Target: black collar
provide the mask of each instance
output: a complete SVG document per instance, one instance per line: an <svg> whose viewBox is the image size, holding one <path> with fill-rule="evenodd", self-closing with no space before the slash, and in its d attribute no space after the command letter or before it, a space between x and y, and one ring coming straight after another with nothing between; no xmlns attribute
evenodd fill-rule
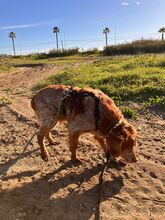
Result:
<svg viewBox="0 0 165 220"><path fill-rule="evenodd" d="M123 123L122 119L121 118L115 122L113 126L112 124L112 126L109 130L108 134L111 135L113 132L115 128L116 128Z"/></svg>

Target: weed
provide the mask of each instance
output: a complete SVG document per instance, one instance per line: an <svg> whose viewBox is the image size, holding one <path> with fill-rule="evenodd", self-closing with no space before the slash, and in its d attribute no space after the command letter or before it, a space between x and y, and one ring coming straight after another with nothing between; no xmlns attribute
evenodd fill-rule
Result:
<svg viewBox="0 0 165 220"><path fill-rule="evenodd" d="M157 96L155 97L151 97L145 102L146 106L150 107L149 106L157 105L161 107L165 108L165 97L163 96Z"/></svg>
<svg viewBox="0 0 165 220"><path fill-rule="evenodd" d="M8 105L12 103L8 98L4 97L0 98L0 106L4 106Z"/></svg>
<svg viewBox="0 0 165 220"><path fill-rule="evenodd" d="M2 63L0 63L0 73L5 73L10 71L12 67L11 67L10 63L9 63L6 61L2 61ZM1 62L1 58L0 60Z"/></svg>
<svg viewBox="0 0 165 220"><path fill-rule="evenodd" d="M138 115L137 111L133 109L130 108L130 107L126 107L121 109L123 114L126 118L132 119L136 119Z"/></svg>

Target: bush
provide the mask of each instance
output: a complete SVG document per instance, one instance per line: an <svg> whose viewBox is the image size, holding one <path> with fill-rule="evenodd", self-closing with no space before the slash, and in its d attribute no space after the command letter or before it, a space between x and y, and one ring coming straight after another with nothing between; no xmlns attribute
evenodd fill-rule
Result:
<svg viewBox="0 0 165 220"><path fill-rule="evenodd" d="M80 53L86 55L100 54L101 54L101 50L100 52L98 48L93 48L82 52Z"/></svg>
<svg viewBox="0 0 165 220"><path fill-rule="evenodd" d="M79 48L70 48L72 49L57 50L56 49L50 50L48 54L50 58L51 56L54 57L58 57L67 56L74 55L78 54L79 50Z"/></svg>
<svg viewBox="0 0 165 220"><path fill-rule="evenodd" d="M122 44L114 46L108 46L104 48L103 53L103 54L107 56L120 55L136 54L151 53L161 53L165 52L165 41L153 40L138 40L136 41L131 42L133 43Z"/></svg>
<svg viewBox="0 0 165 220"><path fill-rule="evenodd" d="M27 57L29 57L34 60L41 59L46 59L56 57L61 57L75 55L79 53L79 48L70 48L72 49L58 50L54 49L49 51L48 53L36 53L28 55Z"/></svg>

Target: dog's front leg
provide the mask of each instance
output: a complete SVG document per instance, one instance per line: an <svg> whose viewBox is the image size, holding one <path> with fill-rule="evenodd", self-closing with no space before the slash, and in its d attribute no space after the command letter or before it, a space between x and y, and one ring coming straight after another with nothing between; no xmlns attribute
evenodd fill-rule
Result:
<svg viewBox="0 0 165 220"><path fill-rule="evenodd" d="M104 140L103 137L100 136L96 134L94 137L98 142L103 149L106 154L106 145Z"/></svg>
<svg viewBox="0 0 165 220"><path fill-rule="evenodd" d="M78 139L80 135L78 132L72 133L74 132L69 132L69 147L71 154L71 160L75 162L81 162L81 160L79 160L76 156L76 152L78 145Z"/></svg>

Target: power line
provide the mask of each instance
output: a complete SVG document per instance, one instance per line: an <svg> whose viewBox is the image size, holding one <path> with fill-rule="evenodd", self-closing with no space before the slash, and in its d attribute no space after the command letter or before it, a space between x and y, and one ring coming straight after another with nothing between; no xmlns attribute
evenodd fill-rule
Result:
<svg viewBox="0 0 165 220"><path fill-rule="evenodd" d="M37 50L37 47L50 47L45 49L40 48L44 51L45 50L49 50L53 47L54 49L54 41L44 41L46 42L20 42L16 43L18 49L22 51L24 49L33 50L34 52L34 47L36 48L35 50ZM139 39L147 37L157 37L160 35L157 33L143 34L125 35L118 35L118 37L115 30L115 38L114 38L110 35L109 39L111 43L111 45L113 45L112 41L116 45L115 43L118 41L126 41ZM64 42L63 40L61 41L65 43L65 48L66 50L66 45L69 46L73 45L74 47L78 43L81 48L80 43L82 42L86 43L85 42L89 43L93 42L98 43L103 42L106 40L103 38L93 38L75 39L68 39L66 40L64 36ZM5 51L10 49L10 46L6 45L0 45L0 49L4 49ZM21 43L21 46L19 46L20 44Z"/></svg>
<svg viewBox="0 0 165 220"><path fill-rule="evenodd" d="M126 38L129 39L132 37L137 37L152 36L150 35L154 36L158 36L160 34L156 33L151 33L153 34L144 34L128 35L122 35L116 36L116 39L122 39ZM71 39L67 40L65 39L66 42L74 42L89 41L102 41L105 39L103 38L87 38L83 39ZM39 45L50 44L54 44L54 41L49 41L45 42L25 42L22 44L27 45ZM1 46L1 48L4 47L6 46ZM110 39L112 39L111 37L110 35Z"/></svg>

